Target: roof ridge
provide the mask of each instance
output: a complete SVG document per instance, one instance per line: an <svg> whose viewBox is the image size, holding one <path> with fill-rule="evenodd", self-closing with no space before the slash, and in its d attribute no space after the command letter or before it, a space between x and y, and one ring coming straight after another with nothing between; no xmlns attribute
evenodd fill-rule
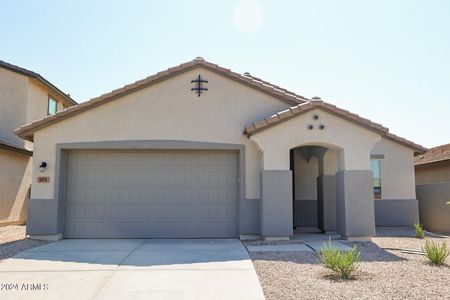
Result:
<svg viewBox="0 0 450 300"><path fill-rule="evenodd" d="M252 75L249 73L245 73L241 76L253 78L255 80L259 81L263 83L271 86L275 88L285 92L289 94L291 94L295 96L303 99L307 101L311 100L307 98L292 91L286 89L267 81L260 78Z"/></svg>
<svg viewBox="0 0 450 300"><path fill-rule="evenodd" d="M308 99L297 95L289 93L254 79L235 72L230 69L225 68L207 61L200 57L195 58L195 59L161 71L147 77L113 90L109 92L93 98L63 111L58 112L54 115L45 117L24 125L15 130L16 134L21 137L27 139L32 140L31 136L35 130L42 128L52 123L69 117L74 114L79 113L88 109L116 99L127 94L165 79L169 76L173 76L196 67L204 67L213 72L216 72L230 79L235 80L257 89L291 105L297 105L308 101Z"/></svg>
<svg viewBox="0 0 450 300"><path fill-rule="evenodd" d="M323 101L324 100L310 100L310 101L303 103L297 105L284 110L251 124L244 129L244 134L249 137L265 129L273 126L280 122L290 119L298 115L315 108L324 109L331 113L338 115L350 121L363 126L370 130L380 133L380 135L406 145L422 152L427 151L425 147L391 133L390 133L388 128L381 125L366 118L364 118L356 114L340 108L336 106Z"/></svg>

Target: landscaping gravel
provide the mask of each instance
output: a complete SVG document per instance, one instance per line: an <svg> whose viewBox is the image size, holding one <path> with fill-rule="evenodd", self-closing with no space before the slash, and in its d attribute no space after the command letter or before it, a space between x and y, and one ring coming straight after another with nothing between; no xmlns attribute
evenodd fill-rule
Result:
<svg viewBox="0 0 450 300"><path fill-rule="evenodd" d="M382 248L392 248L421 250L424 240L414 238L414 230L408 229L382 229L377 231L377 237L374 237L372 242L362 243L357 243L358 248L361 252L361 260L358 268L351 280L342 280L335 276L332 271L325 269L318 261L315 252L258 252L250 253L266 297L268 300L277 299L450 299L450 258L447 259L447 264L441 267L430 265L426 257L418 254L410 254L395 250L387 250ZM431 238L439 242L446 241L450 248L450 236Z"/></svg>
<svg viewBox="0 0 450 300"><path fill-rule="evenodd" d="M49 243L48 241L33 240L26 238L26 226L4 226L0 228L0 262L4 259L13 256L18 253L22 251L43 245Z"/></svg>

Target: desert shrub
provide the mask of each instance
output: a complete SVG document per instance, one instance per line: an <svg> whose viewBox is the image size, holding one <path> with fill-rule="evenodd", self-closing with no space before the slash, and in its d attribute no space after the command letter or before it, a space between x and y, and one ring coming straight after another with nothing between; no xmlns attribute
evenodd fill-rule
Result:
<svg viewBox="0 0 450 300"><path fill-rule="evenodd" d="M331 244L331 240L327 243L324 243L324 245L319 252L318 255L321 262L326 268L330 269L339 274L340 277L344 279L348 279L352 273L356 270L358 261L360 257L360 251L358 251L356 245L353 246L352 250L348 251L341 251Z"/></svg>
<svg viewBox="0 0 450 300"><path fill-rule="evenodd" d="M429 259L431 263L438 265L440 265L444 264L447 257L449 256L450 252L447 248L446 242L445 241L441 244L435 243L434 241L426 240L425 245L422 249L425 253L425 256Z"/></svg>
<svg viewBox="0 0 450 300"><path fill-rule="evenodd" d="M418 238L423 239L425 235L425 232L422 224L418 223L414 224L414 226L417 239Z"/></svg>

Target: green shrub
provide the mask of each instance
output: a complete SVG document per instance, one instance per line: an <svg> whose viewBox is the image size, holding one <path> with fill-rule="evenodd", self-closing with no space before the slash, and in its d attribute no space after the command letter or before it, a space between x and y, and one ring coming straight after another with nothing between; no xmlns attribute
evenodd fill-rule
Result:
<svg viewBox="0 0 450 300"><path fill-rule="evenodd" d="M415 230L416 234L417 239L418 238L423 239L425 235L425 232L422 224L418 223L417 223L415 224L414 225Z"/></svg>
<svg viewBox="0 0 450 300"><path fill-rule="evenodd" d="M442 265L444 264L447 257L449 256L450 252L447 248L446 242L444 241L440 246L439 244L434 242L435 241L425 240L425 246L421 249L425 252L425 256L429 259L431 263L438 265Z"/></svg>
<svg viewBox="0 0 450 300"><path fill-rule="evenodd" d="M355 271L360 257L360 251L358 251L356 245L353 246L352 250L348 251L341 251L331 244L331 239L328 244L324 242L324 246L322 247L318 254L320 260L325 267L330 269L339 274L340 277L344 279L348 279L353 271Z"/></svg>

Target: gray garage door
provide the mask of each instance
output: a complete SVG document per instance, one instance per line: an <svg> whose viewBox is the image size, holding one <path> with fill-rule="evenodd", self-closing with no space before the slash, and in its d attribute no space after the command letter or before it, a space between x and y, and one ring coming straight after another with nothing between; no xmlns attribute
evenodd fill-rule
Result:
<svg viewBox="0 0 450 300"><path fill-rule="evenodd" d="M68 157L66 193L65 238L221 238L237 236L238 163L238 152L221 151L92 151L70 151Z"/></svg>

